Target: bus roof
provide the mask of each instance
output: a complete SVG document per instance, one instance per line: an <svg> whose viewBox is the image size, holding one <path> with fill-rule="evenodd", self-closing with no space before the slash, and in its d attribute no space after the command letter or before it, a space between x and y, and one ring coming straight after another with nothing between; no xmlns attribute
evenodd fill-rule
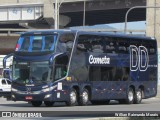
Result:
<svg viewBox="0 0 160 120"><path fill-rule="evenodd" d="M34 30L25 32L20 35L24 35L37 34L48 34L59 33L72 32L76 32L76 30L63 29L59 30L49 29L46 29L42 30Z"/></svg>
<svg viewBox="0 0 160 120"><path fill-rule="evenodd" d="M111 37L120 38L124 38L128 39L126 38L131 39L142 39L145 40L143 39L148 40L157 40L153 37L149 37L137 35L132 35L121 33L115 33L101 32L91 32L79 31L79 35L98 35Z"/></svg>
<svg viewBox="0 0 160 120"><path fill-rule="evenodd" d="M58 30L50 29L46 29L44 30L35 30L22 33L22 35L37 34L47 34L60 33L71 32L76 33L77 31L79 35L98 35L111 37L122 38L136 39L151 40L156 40L155 38L151 37L142 36L136 35L130 35L122 33L117 33L101 32L95 32L81 31L77 30L63 29Z"/></svg>

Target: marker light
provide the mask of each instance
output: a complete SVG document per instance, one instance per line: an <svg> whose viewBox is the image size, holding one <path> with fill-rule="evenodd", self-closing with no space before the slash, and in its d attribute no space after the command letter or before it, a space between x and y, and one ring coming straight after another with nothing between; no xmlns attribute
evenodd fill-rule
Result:
<svg viewBox="0 0 160 120"><path fill-rule="evenodd" d="M66 79L67 81L71 81L71 77L66 77Z"/></svg>
<svg viewBox="0 0 160 120"><path fill-rule="evenodd" d="M17 52L19 48L19 44L16 44L15 52L16 50Z"/></svg>

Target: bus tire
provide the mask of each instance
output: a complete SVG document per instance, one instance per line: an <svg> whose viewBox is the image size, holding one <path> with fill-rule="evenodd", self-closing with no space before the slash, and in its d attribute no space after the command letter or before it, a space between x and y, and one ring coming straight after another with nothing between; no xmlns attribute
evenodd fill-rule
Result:
<svg viewBox="0 0 160 120"><path fill-rule="evenodd" d="M44 101L45 106L50 107L52 107L54 103L55 102L48 101Z"/></svg>
<svg viewBox="0 0 160 120"><path fill-rule="evenodd" d="M84 105L88 105L89 101L89 91L87 89L83 89L82 94L81 96L80 94L79 105L84 106Z"/></svg>
<svg viewBox="0 0 160 120"><path fill-rule="evenodd" d="M65 103L69 106L75 106L77 103L77 91L76 90L72 88L69 94L69 100Z"/></svg>
<svg viewBox="0 0 160 120"><path fill-rule="evenodd" d="M37 107L38 107L42 105L42 101L31 101L32 106Z"/></svg>
<svg viewBox="0 0 160 120"><path fill-rule="evenodd" d="M134 100L134 92L132 88L130 87L128 91L127 96L126 103L129 104L133 104Z"/></svg>
<svg viewBox="0 0 160 120"><path fill-rule="evenodd" d="M134 100L135 105L136 104L140 104L142 100L142 90L139 88L135 93Z"/></svg>

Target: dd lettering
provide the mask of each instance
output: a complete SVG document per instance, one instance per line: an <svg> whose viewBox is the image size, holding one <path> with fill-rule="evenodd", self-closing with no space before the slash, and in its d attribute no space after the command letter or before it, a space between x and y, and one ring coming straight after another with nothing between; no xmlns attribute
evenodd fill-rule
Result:
<svg viewBox="0 0 160 120"><path fill-rule="evenodd" d="M131 45L130 48L130 69L131 71L135 71L139 70L142 71L146 71L148 67L149 57L148 56L148 52L146 48L147 47L141 46L137 47L133 45Z"/></svg>

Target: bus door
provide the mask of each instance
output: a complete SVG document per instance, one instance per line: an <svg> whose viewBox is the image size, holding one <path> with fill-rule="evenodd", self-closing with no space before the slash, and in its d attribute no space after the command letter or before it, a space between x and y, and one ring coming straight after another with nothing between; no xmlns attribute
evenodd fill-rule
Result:
<svg viewBox="0 0 160 120"><path fill-rule="evenodd" d="M66 76L67 72L68 58L69 57L65 54L62 54L58 56L55 58L54 66L53 64L54 68L53 69L55 70L53 71L54 73L54 80L58 80Z"/></svg>

